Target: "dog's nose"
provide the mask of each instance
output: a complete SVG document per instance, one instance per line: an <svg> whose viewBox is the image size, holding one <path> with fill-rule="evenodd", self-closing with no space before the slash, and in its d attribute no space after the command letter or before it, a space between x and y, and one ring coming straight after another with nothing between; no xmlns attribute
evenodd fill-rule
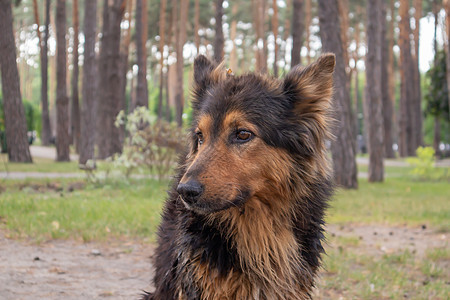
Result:
<svg viewBox="0 0 450 300"><path fill-rule="evenodd" d="M198 181L194 180L189 180L188 182L184 183L179 183L177 190L178 193L183 196L183 200L191 204L195 202L200 195L201 195L203 191L203 187Z"/></svg>

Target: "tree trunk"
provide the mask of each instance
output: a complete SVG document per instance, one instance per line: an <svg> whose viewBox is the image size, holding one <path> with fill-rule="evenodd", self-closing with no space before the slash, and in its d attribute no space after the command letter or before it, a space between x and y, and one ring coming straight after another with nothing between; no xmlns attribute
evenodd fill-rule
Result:
<svg viewBox="0 0 450 300"><path fill-rule="evenodd" d="M99 76L101 80L99 104L99 112L102 112L102 117L98 123L98 138L97 140L99 152L99 157L102 159L112 156L113 154L121 152L122 146L120 142L120 130L115 125L116 118L121 106L121 87L120 83L121 79L120 72L120 44L121 30L120 26L126 3L124 0L117 0L111 1L105 0L102 42L101 46Z"/></svg>
<svg viewBox="0 0 450 300"><path fill-rule="evenodd" d="M292 28L292 40L291 61L291 68L301 63L301 50L303 39L304 23L303 25L304 14L303 10L304 2L303 0L293 0Z"/></svg>
<svg viewBox="0 0 450 300"><path fill-rule="evenodd" d="M45 0L45 24L44 35L43 39L39 38L40 44L41 75L41 92L42 120L42 124L41 139L42 145L46 146L50 145L51 135L51 130L49 114L48 103L48 45L50 14L50 0ZM37 4L36 0L34 0L36 6L35 11L36 18L36 22L39 22L38 17L37 8ZM38 30L39 33L39 27Z"/></svg>
<svg viewBox="0 0 450 300"><path fill-rule="evenodd" d="M353 140L356 142L355 145L356 146L358 142L358 138L359 132L360 127L359 116L361 112L359 104L360 103L359 86L359 73L357 64L360 58L358 52L360 48L360 23L356 23L354 29L354 33L355 49L353 57L355 64L353 72L354 78L354 90L353 97L354 95L353 103L354 111L353 118L354 122L353 133ZM356 7L357 13L360 13L361 9L361 5ZM359 147L355 147L355 153L358 153Z"/></svg>
<svg viewBox="0 0 450 300"><path fill-rule="evenodd" d="M409 4L407 0L400 0L399 14L401 18L399 25L400 30L398 43L400 48L400 64L401 86L399 129L399 140L400 156L404 157L416 155L413 140L413 127L412 129L413 116L412 111L413 107L414 87L412 86L414 82L414 76L413 63L411 55L410 34L410 20L408 11L409 7Z"/></svg>
<svg viewBox="0 0 450 300"><path fill-rule="evenodd" d="M341 29L341 38L343 47L344 63L346 67L346 69L349 65L348 44L348 37L349 21L348 17L349 11L349 5L348 0L338 0L339 17Z"/></svg>
<svg viewBox="0 0 450 300"><path fill-rule="evenodd" d="M97 73L95 52L97 17L97 0L85 1L84 18L84 36L85 40L84 47L84 58L83 75L82 94L83 98L82 105L81 140L81 145L80 150L79 163L84 165L89 160L94 158L95 135L96 129L95 119L97 115L96 84Z"/></svg>
<svg viewBox="0 0 450 300"><path fill-rule="evenodd" d="M69 99L67 95L67 66L66 62L67 58L66 53L66 41L65 37L66 33L66 13L65 0L57 0L56 13L56 29L57 51L56 55L57 57L57 89L56 96L57 118L56 150L57 154L56 161L70 161L70 146L69 123Z"/></svg>
<svg viewBox="0 0 450 300"><path fill-rule="evenodd" d="M278 77L278 64L277 66L278 60L278 53L279 49L277 40L278 38L278 25L279 27L278 18L278 9L277 0L273 0L272 3L273 10L272 23L272 30L274 38L274 56L273 73L275 77Z"/></svg>
<svg viewBox="0 0 450 300"><path fill-rule="evenodd" d="M382 57L382 45L384 41L382 41L382 24L385 20L382 10L383 0L368 1L367 8L367 41L368 51L366 57L366 82L371 83L366 85L366 90L365 105L367 105L367 125L369 157L369 170L368 178L369 182L379 182L383 181L384 174L383 157L384 148L383 141L383 118L382 111L383 105L381 92L382 86L382 75L381 71Z"/></svg>
<svg viewBox="0 0 450 300"><path fill-rule="evenodd" d="M216 0L216 4L215 25L215 29L214 50L214 60L218 63L222 62L224 55L224 44L223 25L222 21L223 13L223 0Z"/></svg>
<svg viewBox="0 0 450 300"><path fill-rule="evenodd" d="M447 66L446 71L446 75L447 87L450 87L450 0L444 0L444 6L446 14L446 64ZM449 104L448 102L449 112L449 116L450 114L450 88L448 88L448 98Z"/></svg>
<svg viewBox="0 0 450 300"><path fill-rule="evenodd" d="M200 53L200 40L199 31L200 7L200 0L195 0L194 17L195 18L194 25L194 37L197 53L198 56ZM163 1L165 0L161 0Z"/></svg>
<svg viewBox="0 0 450 300"><path fill-rule="evenodd" d="M147 25L144 21L145 21L146 11L144 11L144 6L146 7L146 0L136 0L136 38L137 58L138 72L137 77L136 100L136 106L141 106L148 107L148 86L146 76L147 72L146 69L146 42L147 38L145 29Z"/></svg>
<svg viewBox="0 0 450 300"><path fill-rule="evenodd" d="M292 0L286 0L286 6L284 18L283 35L283 44L281 56L282 56L285 63L284 69L288 66L286 57L287 53L287 41L291 33L291 25L290 21L291 19L289 14L290 10L289 8L292 7Z"/></svg>
<svg viewBox="0 0 450 300"><path fill-rule="evenodd" d="M189 0L180 0L180 5L179 12L177 36L176 47L176 54L177 60L176 64L177 74L177 89L175 98L176 110L176 121L179 127L183 126L182 125L182 117L184 105L183 73L184 67L183 49L186 39L187 31L186 25L188 13L188 8Z"/></svg>
<svg viewBox="0 0 450 300"><path fill-rule="evenodd" d="M414 149L416 149L423 144L422 122L421 97L420 72L419 67L419 45L420 19L422 15L422 0L414 0L415 13L414 17L415 21L415 28L413 32L414 38L414 53L413 57L414 83L414 88L412 114L414 120L412 124L413 125Z"/></svg>
<svg viewBox="0 0 450 300"><path fill-rule="evenodd" d="M384 143L384 156L388 158L393 158L395 157L392 145L393 145L392 132L393 134L393 125L392 114L393 109L391 96L389 91L390 75L388 70L389 58L389 46L388 42L386 38L387 24L386 15L386 6L383 1L381 4L380 21L380 25L381 29L380 33L381 57L381 78L380 76L381 83L381 87L382 109L384 132L383 131Z"/></svg>
<svg viewBox="0 0 450 300"><path fill-rule="evenodd" d="M10 162L32 162L27 137L27 129L24 108L21 97L20 88L20 82L16 59L16 51L13 30L13 18L10 0L0 0L0 67L2 83L3 103L3 107L5 120L6 138L8 154L8 158Z"/></svg>
<svg viewBox="0 0 450 300"><path fill-rule="evenodd" d="M358 188L357 176L357 172L354 147L352 135L350 113L350 95L346 83L347 77L344 64L342 43L340 37L340 29L338 17L338 7L337 0L330 1L328 0L319 0L319 13L320 33L322 44L322 50L325 52L334 52L336 56L336 65L334 75L334 79L335 93L332 107L336 109L335 114L336 120L340 123L334 130L335 139L331 144L335 181L339 185L345 188Z"/></svg>
<svg viewBox="0 0 450 300"><path fill-rule="evenodd" d="M79 96L78 84L79 74L79 59L78 55L79 37L78 39L79 31L78 0L73 0L73 27L74 31L73 54L73 63L72 86L72 92L71 115L72 133L73 141L77 153L81 152L80 151L80 119Z"/></svg>
<svg viewBox="0 0 450 300"><path fill-rule="evenodd" d="M394 105L395 103L395 74L394 63L395 65L393 48L394 46L394 37L395 11L395 0L389 0L390 8L390 18L389 25L387 33L387 52L388 50L387 59L388 59L387 66L388 76L387 74L388 82L388 97L391 101L391 103L386 105L390 105L391 109L391 132L389 135L385 126L385 147L389 147L389 144L394 142L397 138L396 122ZM394 158L395 154L391 146L391 151L386 148L385 154L387 158ZM389 138L391 138L391 142L389 142ZM385 112L389 114L386 110Z"/></svg>
<svg viewBox="0 0 450 300"><path fill-rule="evenodd" d="M166 14L167 0L162 0L160 6L160 11L159 34L160 38L159 45L159 50L161 55L160 60L160 71L159 90L158 113L158 119L161 120L163 115L163 101L164 79L164 48L165 44Z"/></svg>
<svg viewBox="0 0 450 300"><path fill-rule="evenodd" d="M305 0L305 44L307 52L306 56L307 60L307 63L310 64L311 62L311 55L310 36L311 34L310 29L312 18L312 0Z"/></svg>
<svg viewBox="0 0 450 300"><path fill-rule="evenodd" d="M236 1L233 3L232 10L232 19L230 27L230 38L233 44L233 48L230 54L230 68L234 71L238 70L237 69L238 64L237 57L237 47L236 43L237 25L237 20L238 4Z"/></svg>
<svg viewBox="0 0 450 300"><path fill-rule="evenodd" d="M434 119L434 130L433 143L433 147L435 151L435 154L436 158L440 158L441 154L440 148L441 134L441 129L439 116L435 116Z"/></svg>

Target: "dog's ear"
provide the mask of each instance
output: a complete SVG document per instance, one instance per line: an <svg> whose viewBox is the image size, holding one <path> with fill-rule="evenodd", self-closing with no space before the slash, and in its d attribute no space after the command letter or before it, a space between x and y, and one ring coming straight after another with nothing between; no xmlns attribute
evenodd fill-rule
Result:
<svg viewBox="0 0 450 300"><path fill-rule="evenodd" d="M194 81L193 94L192 105L194 112L198 110L202 101L202 99L207 89L212 85L224 79L227 73L222 64L217 65L209 60L208 58L203 55L199 55L194 62Z"/></svg>
<svg viewBox="0 0 450 300"><path fill-rule="evenodd" d="M283 84L284 93L292 104L297 119L306 134L306 143L311 150L321 143L322 139L329 134L330 109L333 92L333 73L335 65L335 55L331 53L327 53L320 56L317 61L305 67L297 66L292 69L285 77Z"/></svg>

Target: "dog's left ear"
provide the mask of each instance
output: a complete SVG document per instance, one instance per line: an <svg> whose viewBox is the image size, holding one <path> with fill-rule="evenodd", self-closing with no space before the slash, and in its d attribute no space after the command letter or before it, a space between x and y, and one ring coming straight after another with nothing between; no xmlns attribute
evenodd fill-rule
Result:
<svg viewBox="0 0 450 300"><path fill-rule="evenodd" d="M335 55L331 53L327 53L320 56L317 61L305 67L297 66L292 69L285 77L283 84L284 93L291 102L298 121L302 127L305 135L303 141L307 147L312 152L325 136L329 135L329 127L328 125L330 118L329 114L333 92L333 73L335 65Z"/></svg>
<svg viewBox="0 0 450 300"><path fill-rule="evenodd" d="M192 104L194 111L198 110L203 97L208 87L217 82L226 76L226 71L221 69L222 65L217 65L209 60L205 55L199 55L194 62L194 80L193 95Z"/></svg>
<svg viewBox="0 0 450 300"><path fill-rule="evenodd" d="M283 88L285 93L294 104L296 112L299 116L304 116L305 114L320 113L329 106L332 97L333 89L333 73L335 65L335 55L331 53L327 53L320 56L317 61L311 64L306 67L296 66L285 76Z"/></svg>

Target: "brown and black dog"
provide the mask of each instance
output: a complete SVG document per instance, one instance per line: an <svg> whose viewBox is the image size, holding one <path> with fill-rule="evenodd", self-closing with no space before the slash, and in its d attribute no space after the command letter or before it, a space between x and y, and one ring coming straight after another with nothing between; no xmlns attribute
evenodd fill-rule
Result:
<svg viewBox="0 0 450 300"><path fill-rule="evenodd" d="M321 259L324 218L324 212L333 189L325 142L329 135L333 75L335 60L334 54L324 54L314 63L306 67L295 67L282 79L254 74L235 76L229 74L220 66L216 66L203 56L197 57L194 64L193 125L189 135L189 145L180 165L179 172L164 208L162 222L159 228L158 246L154 256L155 276L154 280L155 290L144 295L144 299L172 300L177 299L309 299Z"/></svg>

